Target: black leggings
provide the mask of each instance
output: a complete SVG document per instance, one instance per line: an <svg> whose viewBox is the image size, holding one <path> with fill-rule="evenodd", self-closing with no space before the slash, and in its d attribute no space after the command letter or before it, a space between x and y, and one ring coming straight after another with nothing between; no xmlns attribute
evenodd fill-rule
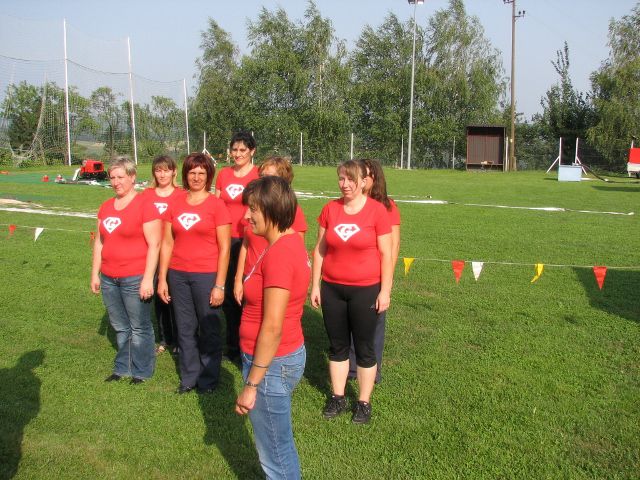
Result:
<svg viewBox="0 0 640 480"><path fill-rule="evenodd" d="M236 300L233 293L235 277L240 249L242 245L242 238L232 238L230 248L230 256L225 285L224 300L222 306L226 322L226 334L227 354L230 356L236 356L240 354L239 339L239 329L242 312L242 308Z"/></svg>
<svg viewBox="0 0 640 480"><path fill-rule="evenodd" d="M321 299L324 323L330 342L329 360L339 362L348 360L352 337L355 349L356 363L359 367L368 368L376 366L376 357L374 347L374 340L378 315L375 307L376 299L380 291L380 284L368 286L355 286L332 283L323 281L321 287Z"/></svg>

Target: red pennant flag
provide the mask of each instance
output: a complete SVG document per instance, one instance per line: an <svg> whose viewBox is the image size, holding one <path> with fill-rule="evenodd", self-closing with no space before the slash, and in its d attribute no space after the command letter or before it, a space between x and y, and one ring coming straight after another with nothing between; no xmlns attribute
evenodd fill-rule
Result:
<svg viewBox="0 0 640 480"><path fill-rule="evenodd" d="M465 262L460 260L452 260L451 262L456 282L457 283L459 283L465 264Z"/></svg>
<svg viewBox="0 0 640 480"><path fill-rule="evenodd" d="M93 231L88 232L90 233L90 246L95 240L95 232Z"/></svg>
<svg viewBox="0 0 640 480"><path fill-rule="evenodd" d="M604 282L606 276L607 268L606 266L593 266L593 271L598 285L600 290L602 290Z"/></svg>
<svg viewBox="0 0 640 480"><path fill-rule="evenodd" d="M13 235L14 232L16 228L16 225L14 224L10 224L8 227L10 236Z"/></svg>

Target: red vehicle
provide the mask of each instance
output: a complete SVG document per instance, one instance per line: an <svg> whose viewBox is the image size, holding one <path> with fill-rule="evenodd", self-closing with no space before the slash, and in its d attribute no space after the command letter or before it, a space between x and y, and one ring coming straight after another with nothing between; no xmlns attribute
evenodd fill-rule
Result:
<svg viewBox="0 0 640 480"><path fill-rule="evenodd" d="M104 162L92 159L84 159L81 166L77 174L77 179L83 180L106 180L108 176L104 168Z"/></svg>

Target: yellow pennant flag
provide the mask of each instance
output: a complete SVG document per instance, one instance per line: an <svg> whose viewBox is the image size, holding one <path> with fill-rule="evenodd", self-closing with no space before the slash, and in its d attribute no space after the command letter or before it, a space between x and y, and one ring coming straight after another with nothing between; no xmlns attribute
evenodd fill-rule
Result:
<svg viewBox="0 0 640 480"><path fill-rule="evenodd" d="M541 263L537 263L536 265L535 263L535 274L531 281L531 283L533 283L539 279L543 272L544 266L545 265Z"/></svg>
<svg viewBox="0 0 640 480"><path fill-rule="evenodd" d="M405 258L407 257L403 258L404 262L404 270L405 276L407 276L413 263L415 259L416 258Z"/></svg>

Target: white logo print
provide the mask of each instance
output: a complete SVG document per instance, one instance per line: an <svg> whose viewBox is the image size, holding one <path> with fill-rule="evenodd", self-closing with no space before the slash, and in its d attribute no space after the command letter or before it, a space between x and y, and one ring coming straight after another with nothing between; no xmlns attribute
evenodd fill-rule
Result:
<svg viewBox="0 0 640 480"><path fill-rule="evenodd" d="M184 213L178 217L178 220L184 228L186 230L188 230L194 225L200 221L200 218L198 214Z"/></svg>
<svg viewBox="0 0 640 480"><path fill-rule="evenodd" d="M154 204L156 207L159 213L162 214L167 210L168 206L168 204L167 203L159 202L154 202Z"/></svg>
<svg viewBox="0 0 640 480"><path fill-rule="evenodd" d="M235 199L238 195L241 195L244 189L244 186L240 184L230 184L225 189L227 193L231 199Z"/></svg>
<svg viewBox="0 0 640 480"><path fill-rule="evenodd" d="M360 231L360 228L355 224L338 224L334 229L337 235L345 242L354 235Z"/></svg>
<svg viewBox="0 0 640 480"><path fill-rule="evenodd" d="M102 222L104 228L108 231L106 232L111 233L122 223L120 218L116 217L106 217Z"/></svg>

